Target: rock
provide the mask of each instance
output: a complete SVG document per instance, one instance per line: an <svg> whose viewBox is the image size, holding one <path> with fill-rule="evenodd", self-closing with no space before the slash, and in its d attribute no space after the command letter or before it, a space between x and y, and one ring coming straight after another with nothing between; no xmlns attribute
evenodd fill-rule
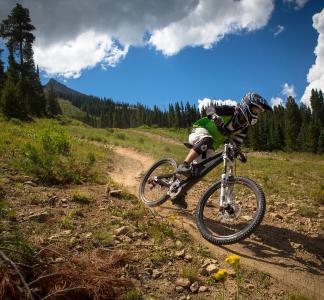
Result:
<svg viewBox="0 0 324 300"><path fill-rule="evenodd" d="M110 195L110 192L111 190L109 185L107 185L105 189L105 193L108 195Z"/></svg>
<svg viewBox="0 0 324 300"><path fill-rule="evenodd" d="M215 264L210 264L206 267L206 271L210 274L216 272L218 270L218 266Z"/></svg>
<svg viewBox="0 0 324 300"><path fill-rule="evenodd" d="M175 252L175 256L179 258L184 258L185 254L185 250L183 249L184 250L177 251Z"/></svg>
<svg viewBox="0 0 324 300"><path fill-rule="evenodd" d="M290 246L291 244L292 248L297 249L302 249L303 247L303 245L298 243L292 242L290 242Z"/></svg>
<svg viewBox="0 0 324 300"><path fill-rule="evenodd" d="M89 239L91 238L93 234L91 233L93 232L88 232L84 234L84 238Z"/></svg>
<svg viewBox="0 0 324 300"><path fill-rule="evenodd" d="M185 289L181 286L176 286L175 289L178 293L180 293L184 291Z"/></svg>
<svg viewBox="0 0 324 300"><path fill-rule="evenodd" d="M208 289L206 286L200 286L198 290L199 293L205 292L209 290Z"/></svg>
<svg viewBox="0 0 324 300"><path fill-rule="evenodd" d="M61 201L61 203L67 203L69 201L65 198L62 198Z"/></svg>
<svg viewBox="0 0 324 300"><path fill-rule="evenodd" d="M246 221L251 221L253 218L250 216L245 215L240 217L242 218L242 219Z"/></svg>
<svg viewBox="0 0 324 300"><path fill-rule="evenodd" d="M159 270L155 269L154 269L152 273L152 278L155 279L159 278L161 275L162 274Z"/></svg>
<svg viewBox="0 0 324 300"><path fill-rule="evenodd" d="M120 223L123 219L122 217L115 216L111 216L111 220L112 224Z"/></svg>
<svg viewBox="0 0 324 300"><path fill-rule="evenodd" d="M48 219L50 217L49 213L45 212L39 212L41 213L36 213L28 217L31 221L35 221L41 223L45 223Z"/></svg>
<svg viewBox="0 0 324 300"><path fill-rule="evenodd" d="M119 197L121 195L122 191L123 190L118 189L120 190L111 190L109 193L110 196L115 197Z"/></svg>
<svg viewBox="0 0 324 300"><path fill-rule="evenodd" d="M119 228L118 227L115 231L114 229L114 234L117 236L123 235L127 233L128 231L128 230L127 226L123 226Z"/></svg>
<svg viewBox="0 0 324 300"><path fill-rule="evenodd" d="M178 248L182 248L183 247L183 243L179 240L178 239L175 243L176 247Z"/></svg>
<svg viewBox="0 0 324 300"><path fill-rule="evenodd" d="M252 284L250 283L246 285L246 289L252 290L256 287Z"/></svg>
<svg viewBox="0 0 324 300"><path fill-rule="evenodd" d="M186 261L192 261L193 257L189 254L186 254L184 258Z"/></svg>
<svg viewBox="0 0 324 300"><path fill-rule="evenodd" d="M283 215L282 215L278 213L270 213L270 216L273 218L279 219L283 219L284 218Z"/></svg>
<svg viewBox="0 0 324 300"><path fill-rule="evenodd" d="M205 259L202 266L203 268L209 265L210 264L218 264L218 261L216 259L208 258L206 259Z"/></svg>
<svg viewBox="0 0 324 300"><path fill-rule="evenodd" d="M192 293L194 293L198 292L199 286L199 284L196 280L192 285L191 283L190 289Z"/></svg>
<svg viewBox="0 0 324 300"><path fill-rule="evenodd" d="M58 198L55 194L54 196L49 197L48 201L51 206L55 206L56 202L57 203Z"/></svg>
<svg viewBox="0 0 324 300"><path fill-rule="evenodd" d="M185 278L178 278L175 283L176 286L180 286L184 288L186 288L190 287L191 283L189 279Z"/></svg>
<svg viewBox="0 0 324 300"><path fill-rule="evenodd" d="M184 295L180 297L179 300L186 300L187 298L188 297Z"/></svg>
<svg viewBox="0 0 324 300"><path fill-rule="evenodd" d="M63 257L59 257L55 259L55 262L59 263L64 262L64 258Z"/></svg>
<svg viewBox="0 0 324 300"><path fill-rule="evenodd" d="M38 186L36 185L38 184L32 181L28 181L24 182L25 185L29 185L34 187Z"/></svg>

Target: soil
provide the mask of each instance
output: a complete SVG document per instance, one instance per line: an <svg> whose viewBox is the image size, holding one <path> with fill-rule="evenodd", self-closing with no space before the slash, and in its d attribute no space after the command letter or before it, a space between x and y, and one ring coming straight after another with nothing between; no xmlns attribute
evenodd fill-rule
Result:
<svg viewBox="0 0 324 300"><path fill-rule="evenodd" d="M199 199L206 187L203 183L198 183L188 194L186 199L189 205L187 210L176 209L169 201L153 210L164 217L177 214L177 223L194 237L197 242L204 245L214 254L219 257L224 257L233 253L241 256L243 264L248 267L256 268L261 271L269 273L291 289L305 295L310 295L319 299L324 296L324 270L323 255L324 243L323 236L313 230L314 221L308 218L296 217L289 223L284 222L284 214L289 212L288 202L283 208L280 204L270 207L272 211L280 211L280 216L268 211L262 223L254 234L249 238L239 243L228 246L216 246L203 239L196 228L193 212ZM115 146L114 151L117 157L119 167L110 173L113 179L121 184L131 192L138 194L138 188L140 177L154 162L153 158L130 149ZM308 230L301 232L295 229L301 223L307 225Z"/></svg>

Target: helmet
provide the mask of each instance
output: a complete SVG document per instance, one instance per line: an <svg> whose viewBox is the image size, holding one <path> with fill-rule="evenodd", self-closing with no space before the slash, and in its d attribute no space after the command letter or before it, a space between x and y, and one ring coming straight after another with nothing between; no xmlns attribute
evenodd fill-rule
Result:
<svg viewBox="0 0 324 300"><path fill-rule="evenodd" d="M272 108L268 105L266 100L262 97L259 95L255 93L247 93L242 99L238 106L239 110L239 113L244 117L246 121L249 125L253 125L257 122L258 116L258 115L253 113L250 109L254 106L259 108L263 111L268 110L272 111Z"/></svg>

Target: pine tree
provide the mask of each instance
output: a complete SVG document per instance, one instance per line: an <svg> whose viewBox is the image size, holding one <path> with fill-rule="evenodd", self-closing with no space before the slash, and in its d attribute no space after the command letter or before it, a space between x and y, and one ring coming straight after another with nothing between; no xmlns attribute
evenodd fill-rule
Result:
<svg viewBox="0 0 324 300"><path fill-rule="evenodd" d="M19 82L16 86L12 80L6 80L1 96L2 110L5 116L9 118L17 118L23 120L27 119L27 113L25 103L23 102L22 91L21 87L19 86Z"/></svg>
<svg viewBox="0 0 324 300"><path fill-rule="evenodd" d="M1 54L3 50L4 49L0 49L0 113L2 110L3 106L1 97L3 88L4 88L5 81L6 79L6 75L4 71L4 67L3 63L1 59Z"/></svg>
<svg viewBox="0 0 324 300"><path fill-rule="evenodd" d="M300 116L299 109L293 97L289 96L287 99L286 109L285 116L285 134L286 150L289 151L296 151L298 150L298 146L297 139L299 131L301 124L301 120Z"/></svg>
<svg viewBox="0 0 324 300"><path fill-rule="evenodd" d="M46 95L46 112L49 117L53 117L57 115L62 114L61 108L58 102L57 98L54 93L52 84L50 86Z"/></svg>
<svg viewBox="0 0 324 300"><path fill-rule="evenodd" d="M0 49L0 96L1 94L1 90L3 89L6 77L6 75L4 71L4 65L2 60L1 59L1 54L3 51L3 49Z"/></svg>
<svg viewBox="0 0 324 300"><path fill-rule="evenodd" d="M320 133L318 142L317 153L319 154L323 154L324 152L324 127L322 127Z"/></svg>
<svg viewBox="0 0 324 300"><path fill-rule="evenodd" d="M19 101L25 103L29 112L39 116L44 114L46 106L45 97L40 83L39 76L36 71L33 56L32 45L36 37L31 32L36 29L31 23L28 9L23 7L19 4L16 5L6 19L1 22L1 35L6 41L6 45L9 52L8 62L12 69L7 71L11 73L11 83L16 84L19 82L19 95L24 98ZM18 62L14 59L17 58Z"/></svg>

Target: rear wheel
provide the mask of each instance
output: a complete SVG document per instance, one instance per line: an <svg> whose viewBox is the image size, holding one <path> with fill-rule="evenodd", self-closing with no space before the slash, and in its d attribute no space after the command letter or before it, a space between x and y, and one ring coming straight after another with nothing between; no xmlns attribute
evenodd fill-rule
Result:
<svg viewBox="0 0 324 300"><path fill-rule="evenodd" d="M257 185L254 181L244 177L235 177L225 190L225 197L230 197L233 203L222 208L220 206L220 200L221 182L219 181L212 185L204 194L198 204L196 218L197 226L203 237L212 243L218 245L235 243L244 239L250 235L257 227L261 222L264 216L266 206L265 197L261 187Z"/></svg>
<svg viewBox="0 0 324 300"><path fill-rule="evenodd" d="M147 172L143 177L140 184L139 193L140 198L142 202L151 207L158 206L165 202L165 201L171 197L167 193L171 185L176 178L174 174L177 168L177 164L175 160L170 158L166 158L160 160L153 164Z"/></svg>

